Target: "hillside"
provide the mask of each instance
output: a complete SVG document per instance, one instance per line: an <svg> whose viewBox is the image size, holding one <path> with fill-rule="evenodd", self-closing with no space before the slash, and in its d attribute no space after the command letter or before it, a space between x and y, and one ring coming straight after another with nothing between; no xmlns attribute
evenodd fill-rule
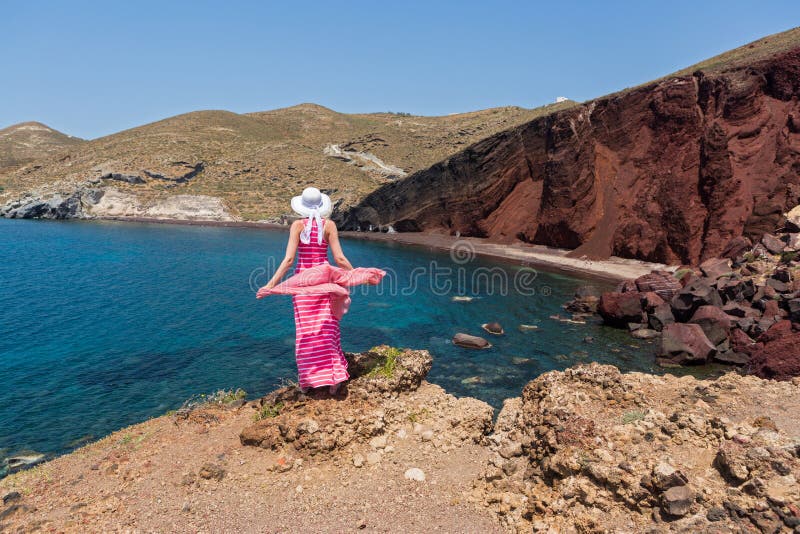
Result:
<svg viewBox="0 0 800 534"><path fill-rule="evenodd" d="M142 204L154 203L178 195L203 195L220 198L232 216L246 220L274 219L288 212L288 199L310 184L329 191L334 200L350 205L383 184L424 168L483 138L553 110L568 108L575 103L567 102L536 109L508 107L440 117L426 117L387 113L363 114L342 114L312 103L272 111L244 114L221 111L199 111L177 116L83 143L54 158L39 160L34 164L0 173L0 185L6 189L0 203L36 189L43 199L56 191L67 196L87 182L102 189L112 186L122 193L122 203L132 203L130 193Z"/></svg>
<svg viewBox="0 0 800 534"><path fill-rule="evenodd" d="M793 29L732 50L656 81L561 110L498 133L425 170L376 190L343 218L348 229L391 224L398 230L446 231L505 243L519 241L575 250L574 256L605 257L612 255L666 263L696 263L719 254L734 239L743 235L755 239L775 229L783 213L800 202L800 107L800 29Z"/></svg>
<svg viewBox="0 0 800 534"><path fill-rule="evenodd" d="M2 173L31 162L62 154L81 145L84 141L78 138L69 136L38 122L26 122L0 129L0 173Z"/></svg>

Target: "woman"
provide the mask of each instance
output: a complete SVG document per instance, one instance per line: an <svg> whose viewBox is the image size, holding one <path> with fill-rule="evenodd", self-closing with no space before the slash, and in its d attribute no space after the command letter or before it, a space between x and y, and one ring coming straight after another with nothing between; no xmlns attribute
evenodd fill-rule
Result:
<svg viewBox="0 0 800 534"><path fill-rule="evenodd" d="M348 379L347 364L341 346L339 319L349 305L349 292L344 288L361 283L377 284L385 273L377 269L354 269L342 251L335 222L325 218L331 213L331 198L311 186L291 201L292 210L306 218L293 222L285 255L272 278L258 293L259 298L271 294L293 294L296 334L296 357L300 389L305 393L311 388L329 386L330 394L336 394L341 384ZM294 276L279 286L280 281L294 261L297 252L298 258ZM338 269L328 266L327 252L329 245Z"/></svg>

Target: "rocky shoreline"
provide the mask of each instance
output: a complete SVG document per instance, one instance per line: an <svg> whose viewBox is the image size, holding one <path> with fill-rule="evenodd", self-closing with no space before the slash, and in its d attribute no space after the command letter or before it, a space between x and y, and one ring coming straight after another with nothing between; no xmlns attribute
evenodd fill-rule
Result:
<svg viewBox="0 0 800 534"><path fill-rule="evenodd" d="M27 192L22 196L8 201L0 207L0 218L19 219L52 219L57 220L80 219L131 219L144 218L158 221L173 220L212 222L231 222L239 220L226 207L220 198L203 195L175 195L149 202L145 202L135 195L103 184L109 177L91 179L73 186L57 184L44 190Z"/></svg>
<svg viewBox="0 0 800 534"><path fill-rule="evenodd" d="M93 220L109 220L145 223L280 229L288 229L287 218L271 221L244 221L228 213L216 198L196 195L180 195L181 199L144 206L133 195L110 188L98 188L96 184L88 182L72 191L31 193L0 206L0 218L18 219ZM440 233L396 233L381 231L341 231L341 237L392 243L438 251L466 254L468 259L479 257L526 266L550 272L568 274L600 281L614 283L657 270L669 270L674 268L665 265L616 257L601 260L571 257L569 250L559 249L523 243L511 244L496 244L485 239L456 237Z"/></svg>
<svg viewBox="0 0 800 534"><path fill-rule="evenodd" d="M583 287L565 307L569 311L580 316L598 313L607 325L630 330L633 337L641 339L661 338L659 363L665 366L705 364L711 361L743 367L744 371L765 378L784 380L800 375L800 241L800 206L786 214L782 225L775 234L767 233L754 245L747 237L734 240L721 257L707 260L697 268L685 266L674 272L656 271L620 283L615 291L601 293Z"/></svg>
<svg viewBox="0 0 800 534"><path fill-rule="evenodd" d="M336 397L322 391L304 395L292 384L249 403L234 393L129 427L74 452L0 480L0 531L54 530L70 532L135 530L203 531L284 530L369 531L602 532L796 532L800 525L800 379L779 382L729 373L715 380L621 372L612 366L590 364L546 373L526 385L520 398L508 399L494 422L492 408L473 398L456 398L424 379L433 361L428 351L403 350L382 346L360 354L347 354L353 378Z"/></svg>

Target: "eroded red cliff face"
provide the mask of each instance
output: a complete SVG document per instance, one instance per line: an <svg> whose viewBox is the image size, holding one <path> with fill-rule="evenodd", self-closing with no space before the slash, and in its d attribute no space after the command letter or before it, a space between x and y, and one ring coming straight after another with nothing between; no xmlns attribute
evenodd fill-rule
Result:
<svg viewBox="0 0 800 534"><path fill-rule="evenodd" d="M613 255L670 263L696 263L719 254L732 238L742 235L756 237L775 228L782 214L800 201L800 46L749 65L670 78L549 115L485 139L437 165L375 191L343 218L347 228L392 224L400 231L443 229L502 242L517 240L572 249L574 255L596 257Z"/></svg>

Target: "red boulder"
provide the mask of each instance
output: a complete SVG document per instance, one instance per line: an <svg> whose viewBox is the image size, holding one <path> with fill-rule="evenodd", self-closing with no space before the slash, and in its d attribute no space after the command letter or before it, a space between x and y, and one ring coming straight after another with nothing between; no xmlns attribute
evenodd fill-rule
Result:
<svg viewBox="0 0 800 534"><path fill-rule="evenodd" d="M625 327L630 323L643 323L643 318L641 296L638 292L605 292L601 297L598 306L598 312L601 316L606 324L619 327Z"/></svg>
<svg viewBox="0 0 800 534"><path fill-rule="evenodd" d="M666 301L671 300L675 293L682 289L682 284L674 277L672 273L665 271L654 271L637 278L634 283L640 292L653 292Z"/></svg>
<svg viewBox="0 0 800 534"><path fill-rule="evenodd" d="M674 364L697 364L706 363L716 350L715 346L711 343L700 326L696 324L673 323L664 326L662 331L661 360Z"/></svg>
<svg viewBox="0 0 800 534"><path fill-rule="evenodd" d="M759 337L757 347L752 354L749 367L750 373L763 378L779 380L788 380L796 376L800 376L800 333L793 328L791 321L783 320L776 323L766 332Z"/></svg>
<svg viewBox="0 0 800 534"><path fill-rule="evenodd" d="M724 312L721 308L715 306L705 305L698 308L691 318L689 322L700 326L708 338L714 345L718 345L727 339L729 335L731 327L731 317Z"/></svg>

